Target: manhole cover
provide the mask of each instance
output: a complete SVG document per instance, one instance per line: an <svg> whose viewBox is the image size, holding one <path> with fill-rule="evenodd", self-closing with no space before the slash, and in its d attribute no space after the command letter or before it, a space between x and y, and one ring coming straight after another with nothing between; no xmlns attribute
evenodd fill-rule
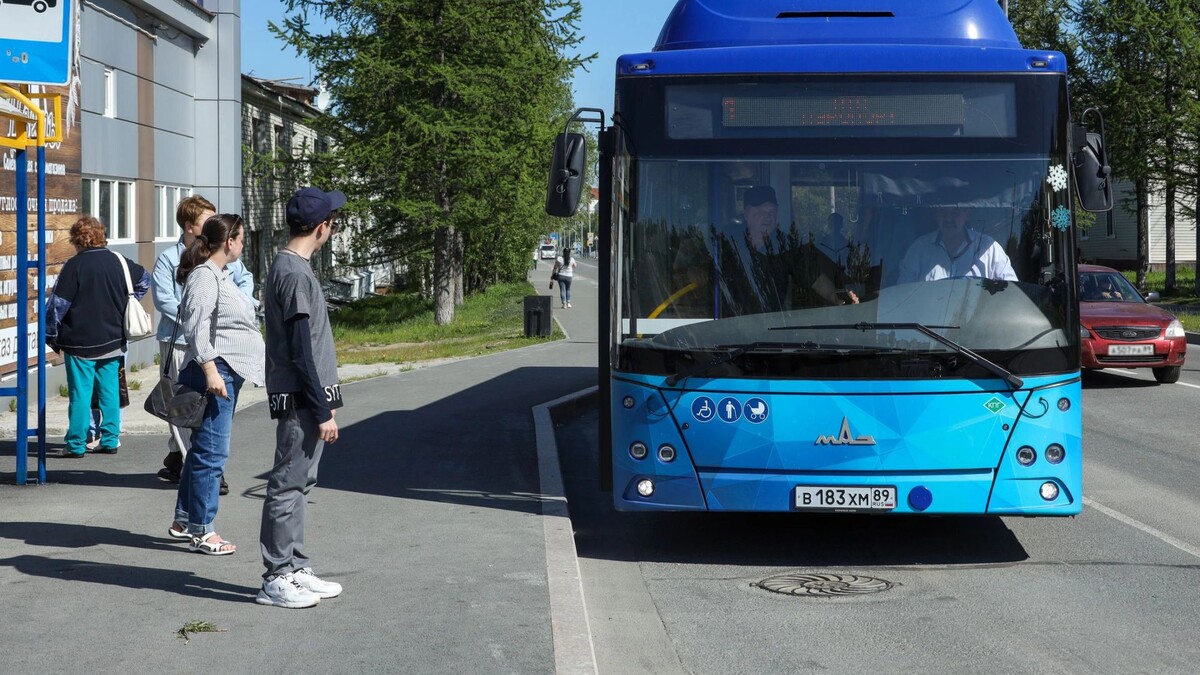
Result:
<svg viewBox="0 0 1200 675"><path fill-rule="evenodd" d="M877 593L891 589L896 585L886 580L870 577L854 575L789 573L770 577L754 584L765 590L786 595L801 596L853 596Z"/></svg>

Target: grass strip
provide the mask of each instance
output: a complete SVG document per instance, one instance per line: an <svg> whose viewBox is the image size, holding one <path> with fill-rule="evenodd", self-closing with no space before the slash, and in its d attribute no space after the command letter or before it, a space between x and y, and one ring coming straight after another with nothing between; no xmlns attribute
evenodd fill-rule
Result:
<svg viewBox="0 0 1200 675"><path fill-rule="evenodd" d="M332 313L330 317L339 362L345 364L403 363L435 359L474 356L501 351L562 338L563 334L555 323L550 338L524 338L524 297L537 294L530 283L495 284L484 292L466 298L464 304L456 309L454 322L444 327L434 324L433 304L413 293L397 293L366 298Z"/></svg>

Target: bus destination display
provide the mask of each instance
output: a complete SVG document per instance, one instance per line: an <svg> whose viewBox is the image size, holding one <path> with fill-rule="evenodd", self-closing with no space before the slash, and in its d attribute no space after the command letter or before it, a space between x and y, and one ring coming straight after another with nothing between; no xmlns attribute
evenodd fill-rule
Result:
<svg viewBox="0 0 1200 675"><path fill-rule="evenodd" d="M939 126L961 126L964 122L964 97L960 94L945 94L897 95L846 95L787 97L749 96L726 96L722 98L722 125L727 128L846 127Z"/></svg>

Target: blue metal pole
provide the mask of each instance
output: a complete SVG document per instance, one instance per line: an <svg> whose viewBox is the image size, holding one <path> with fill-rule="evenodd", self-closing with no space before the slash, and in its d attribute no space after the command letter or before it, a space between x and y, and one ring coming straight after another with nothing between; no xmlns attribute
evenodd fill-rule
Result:
<svg viewBox="0 0 1200 675"><path fill-rule="evenodd" d="M15 180L16 218L16 293L17 316L14 341L17 371L16 450L16 483L23 486L27 481L28 433L28 338L27 334L28 292L28 254L27 151L23 148L16 151Z"/></svg>
<svg viewBox="0 0 1200 675"><path fill-rule="evenodd" d="M37 275L37 363L38 413L37 424L38 452L38 484L46 484L46 363L45 344L46 332L45 315L47 286L46 255L46 160L44 143L39 138L37 188L38 192Z"/></svg>

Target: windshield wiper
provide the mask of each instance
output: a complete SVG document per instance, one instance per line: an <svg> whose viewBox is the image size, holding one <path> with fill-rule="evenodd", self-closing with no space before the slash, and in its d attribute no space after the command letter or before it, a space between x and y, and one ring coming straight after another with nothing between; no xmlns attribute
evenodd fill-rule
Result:
<svg viewBox="0 0 1200 675"><path fill-rule="evenodd" d="M878 323L861 322L854 324L840 324L797 326L784 326L772 327L768 330L815 330L848 329L864 331L873 330L915 330L954 350L972 362L1001 378L1015 390L1023 386L1022 379L998 364L964 346L937 333L932 329L957 329L961 326L928 326L918 323Z"/></svg>
<svg viewBox="0 0 1200 675"><path fill-rule="evenodd" d="M676 383L702 374L721 365L728 363L751 351L771 349L776 350L807 350L821 349L827 347L810 341L805 343L756 342L740 345L718 345L716 349L725 349L726 351L716 354L708 361L697 363L690 367L668 376L665 382L666 386L675 386Z"/></svg>

